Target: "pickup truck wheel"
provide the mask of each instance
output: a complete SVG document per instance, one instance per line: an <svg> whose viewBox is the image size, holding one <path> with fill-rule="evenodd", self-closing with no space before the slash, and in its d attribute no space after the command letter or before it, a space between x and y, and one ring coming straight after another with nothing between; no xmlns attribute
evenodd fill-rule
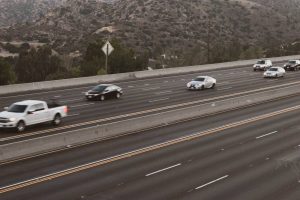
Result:
<svg viewBox="0 0 300 200"><path fill-rule="evenodd" d="M26 126L24 122L23 121L19 121L17 124L16 129L18 133L19 131L19 133L24 131Z"/></svg>
<svg viewBox="0 0 300 200"><path fill-rule="evenodd" d="M58 114L56 114L52 122L54 126L55 125L56 126L60 124L61 122L61 116Z"/></svg>

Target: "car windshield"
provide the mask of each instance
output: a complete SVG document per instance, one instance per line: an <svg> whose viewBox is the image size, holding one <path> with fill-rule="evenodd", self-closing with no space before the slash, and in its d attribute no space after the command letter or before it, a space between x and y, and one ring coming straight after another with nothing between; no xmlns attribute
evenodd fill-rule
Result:
<svg viewBox="0 0 300 200"><path fill-rule="evenodd" d="M104 85L99 85L95 87L91 90L94 91L101 92L105 90L108 86Z"/></svg>
<svg viewBox="0 0 300 200"><path fill-rule="evenodd" d="M22 113L26 110L27 106L28 105L20 105L14 104L10 106L7 111L9 112L18 113Z"/></svg>
<svg viewBox="0 0 300 200"><path fill-rule="evenodd" d="M290 64L295 64L297 62L295 61L289 61Z"/></svg>
<svg viewBox="0 0 300 200"><path fill-rule="evenodd" d="M206 79L202 77L200 77L195 79L192 81L197 81L202 82Z"/></svg>
<svg viewBox="0 0 300 200"><path fill-rule="evenodd" d="M276 68L271 68L267 71L278 71L278 69Z"/></svg>
<svg viewBox="0 0 300 200"><path fill-rule="evenodd" d="M265 61L261 60L262 61L257 61L257 64L265 64Z"/></svg>

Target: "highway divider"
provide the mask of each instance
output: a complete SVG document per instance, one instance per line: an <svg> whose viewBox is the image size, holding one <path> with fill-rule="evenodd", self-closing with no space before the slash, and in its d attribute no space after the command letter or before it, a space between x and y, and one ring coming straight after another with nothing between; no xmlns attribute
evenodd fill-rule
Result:
<svg viewBox="0 0 300 200"><path fill-rule="evenodd" d="M6 144L0 146L0 162L4 162L29 156L54 151L88 143L106 139L140 131L156 127L163 126L198 117L205 115L221 112L238 108L287 96L298 94L300 93L300 85L293 85L280 88L232 98L186 107L162 112L115 122L95 126L61 133L12 143Z"/></svg>
<svg viewBox="0 0 300 200"><path fill-rule="evenodd" d="M100 83L121 81L128 80L133 80L137 79L163 76L179 74L184 73L189 73L205 71L209 70L224 69L249 65L250 68L258 59L252 59L254 60L235 61L231 62L219 63L203 65L190 66L171 68L154 70L133 72L116 74L85 77L68 79L29 83L0 86L0 95L3 94L31 91L47 89L51 89L65 87L77 86L89 84L93 84ZM300 55L295 55L291 56L279 57L269 58L274 62L279 62L294 59L300 58Z"/></svg>

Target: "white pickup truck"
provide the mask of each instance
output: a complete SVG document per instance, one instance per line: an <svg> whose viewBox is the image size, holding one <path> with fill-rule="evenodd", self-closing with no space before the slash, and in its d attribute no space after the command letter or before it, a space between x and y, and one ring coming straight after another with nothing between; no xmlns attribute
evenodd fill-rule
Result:
<svg viewBox="0 0 300 200"><path fill-rule="evenodd" d="M55 103L48 104L44 101L30 100L25 101L17 102L13 104L9 107L3 108L6 110L0 113L0 128L15 128L17 132L21 132L25 130L26 126L47 122L51 122L55 125L59 125L62 118L67 116L68 109L67 106L61 106Z"/></svg>

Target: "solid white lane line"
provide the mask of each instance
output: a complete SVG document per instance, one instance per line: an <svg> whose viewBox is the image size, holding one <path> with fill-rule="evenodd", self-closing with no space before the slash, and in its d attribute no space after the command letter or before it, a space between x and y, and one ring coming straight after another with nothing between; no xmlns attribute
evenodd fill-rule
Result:
<svg viewBox="0 0 300 200"><path fill-rule="evenodd" d="M159 173L173 168L177 167L181 165L181 163L178 163L178 164L165 168L154 172L150 173L144 176L146 176L146 177Z"/></svg>
<svg viewBox="0 0 300 200"><path fill-rule="evenodd" d="M158 92L154 93L157 95L162 94L166 94L174 92L170 90L171 91L166 91Z"/></svg>
<svg viewBox="0 0 300 200"><path fill-rule="evenodd" d="M195 190L197 190L205 187L214 183L222 180L229 177L229 175L225 175L225 176L219 178L205 184L195 188Z"/></svg>
<svg viewBox="0 0 300 200"><path fill-rule="evenodd" d="M217 83L217 85L221 85L228 84L231 82L226 81L224 82Z"/></svg>
<svg viewBox="0 0 300 200"><path fill-rule="evenodd" d="M279 131L273 131L273 132L266 134L256 137L256 139L259 139L276 133Z"/></svg>
<svg viewBox="0 0 300 200"><path fill-rule="evenodd" d="M59 101L62 102L67 103L68 102L72 102L80 100L81 100L85 99L83 97L81 98L74 99L66 100Z"/></svg>
<svg viewBox="0 0 300 200"><path fill-rule="evenodd" d="M163 99L150 100L149 103L151 103L161 101L168 100L170 98L161 98Z"/></svg>
<svg viewBox="0 0 300 200"><path fill-rule="evenodd" d="M81 104L72 106L69 107L73 108L86 106L96 104L94 103L89 103L85 104Z"/></svg>
<svg viewBox="0 0 300 200"><path fill-rule="evenodd" d="M151 88L145 88L141 90L146 91L147 91L160 89L160 87L153 87Z"/></svg>
<svg viewBox="0 0 300 200"><path fill-rule="evenodd" d="M232 89L234 87L223 87L225 88L216 89L220 91L225 90Z"/></svg>
<svg viewBox="0 0 300 200"><path fill-rule="evenodd" d="M19 97L28 96L43 94L55 93L65 91L74 90L78 90L88 88L90 88L90 86L86 87L80 87L76 88L62 89L50 91L41 92L43 91L31 93L30 94L26 94L14 95L10 96L0 97L0 99L7 98Z"/></svg>
<svg viewBox="0 0 300 200"><path fill-rule="evenodd" d="M73 114L67 115L67 117L71 117L80 115L80 113L77 113Z"/></svg>

